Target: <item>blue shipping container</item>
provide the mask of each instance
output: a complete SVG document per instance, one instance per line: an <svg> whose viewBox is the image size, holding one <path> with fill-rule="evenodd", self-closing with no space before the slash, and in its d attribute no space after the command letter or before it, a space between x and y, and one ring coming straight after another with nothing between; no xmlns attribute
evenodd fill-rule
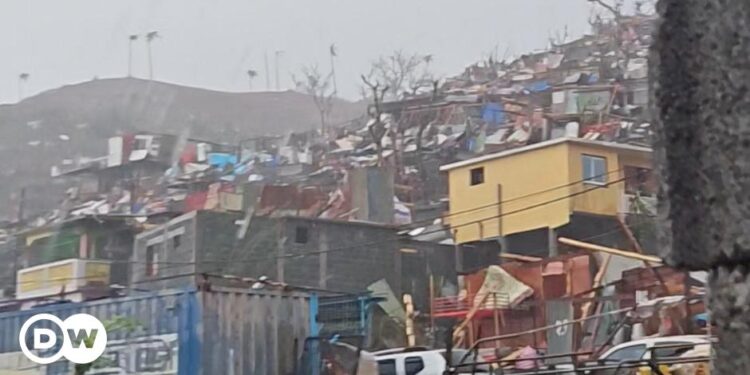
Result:
<svg viewBox="0 0 750 375"><path fill-rule="evenodd" d="M19 330L23 323L34 314L49 313L63 319L77 313L89 313L104 322L117 318L136 324L134 331L121 330L108 332L108 345L101 364L105 367L92 370L85 375L142 374L146 375L271 374L291 373L295 358L309 332L309 296L302 293L251 291L228 288L214 288L210 291L169 291L90 302L57 304L30 310L0 314L0 374L27 375L73 374L73 367L65 359L47 366L36 365L25 358L18 343Z"/></svg>

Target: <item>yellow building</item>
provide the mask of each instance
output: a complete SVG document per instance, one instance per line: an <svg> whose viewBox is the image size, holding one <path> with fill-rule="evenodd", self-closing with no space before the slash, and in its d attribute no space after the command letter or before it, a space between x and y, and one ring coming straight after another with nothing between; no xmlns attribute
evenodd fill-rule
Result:
<svg viewBox="0 0 750 375"><path fill-rule="evenodd" d="M620 143L594 141L577 138L558 138L543 142L442 166L441 171L448 172L450 209L447 219L458 244L491 239L500 239L530 231L545 230L554 235L554 230L570 223L573 215L578 213L598 217L614 217L628 210L628 197L637 193L641 196L653 196L654 186L651 176L651 149Z"/></svg>

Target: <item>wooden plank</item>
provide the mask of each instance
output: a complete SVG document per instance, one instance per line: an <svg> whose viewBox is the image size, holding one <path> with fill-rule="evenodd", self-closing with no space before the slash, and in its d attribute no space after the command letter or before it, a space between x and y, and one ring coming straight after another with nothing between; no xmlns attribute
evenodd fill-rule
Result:
<svg viewBox="0 0 750 375"><path fill-rule="evenodd" d="M466 316L466 317L459 325L454 331L453 334L454 341L461 337L461 333L471 321L478 311L483 306L487 299L490 294L488 292L481 300L480 302L475 304Z"/></svg>
<svg viewBox="0 0 750 375"><path fill-rule="evenodd" d="M519 261L526 262L538 262L543 260L542 258L530 256L526 256L518 254L510 253L501 253L499 256L504 259Z"/></svg>
<svg viewBox="0 0 750 375"><path fill-rule="evenodd" d="M599 270L595 276L594 281L592 287L593 290L585 295L586 298L593 298L596 294L595 290L601 285L601 282L607 270L611 260L612 255L607 253L604 257L602 264ZM583 304L582 309L582 319L588 317L593 302L590 300Z"/></svg>
<svg viewBox="0 0 750 375"><path fill-rule="evenodd" d="M652 263L663 264L664 262L660 257L645 255L629 251L608 247L562 237L560 237L557 241L563 244L590 251L597 251L632 259L650 262Z"/></svg>

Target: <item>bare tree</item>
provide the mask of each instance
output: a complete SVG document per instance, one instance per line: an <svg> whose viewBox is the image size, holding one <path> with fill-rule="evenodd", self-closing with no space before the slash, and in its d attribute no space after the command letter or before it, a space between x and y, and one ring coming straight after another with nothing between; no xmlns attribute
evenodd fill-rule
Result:
<svg viewBox="0 0 750 375"><path fill-rule="evenodd" d="M597 4L611 13L612 13L616 20L619 20L623 16L621 11L623 3L623 0L616 0L611 5L603 0L588 0L589 2Z"/></svg>
<svg viewBox="0 0 750 375"><path fill-rule="evenodd" d="M407 53L401 50L396 50L392 55L379 57L372 65L370 73L366 77L368 81L376 83L380 86L389 88L388 95L390 99L396 99L404 93L416 94L418 90L425 87L429 87L433 79L429 71L430 64L433 60L433 56L429 54L425 55Z"/></svg>
<svg viewBox="0 0 750 375"><path fill-rule="evenodd" d="M566 25L561 33L558 29L555 32L553 36L550 32L550 35L547 37L550 43L552 47L562 45L566 43L569 35L568 30L568 26Z"/></svg>
<svg viewBox="0 0 750 375"><path fill-rule="evenodd" d="M427 172L424 166L423 153L423 146L424 132L427 128L429 126L437 121L439 116L439 111L431 111L432 114L429 118L421 121L418 129L416 138L417 158L421 180L425 181L427 177ZM431 99L432 103L437 102L439 94L440 82L436 80L432 82L432 95Z"/></svg>
<svg viewBox="0 0 750 375"><path fill-rule="evenodd" d="M302 79L298 80L295 76L291 76L298 90L311 96L319 112L321 124L321 132L325 135L327 128L327 119L333 107L333 99L335 95L335 91L333 88L333 82L332 73L325 75L322 74L316 64L308 67L303 67L301 71L302 75Z"/></svg>
<svg viewBox="0 0 750 375"><path fill-rule="evenodd" d="M616 75L625 75L630 58L631 51L629 45L623 41L622 35L625 30L623 23L624 15L622 11L623 5L623 0L615 0L611 3L604 0L586 0L597 5L611 14L612 18L610 25L615 27L605 27L608 21L605 21L600 14L596 15L594 21L590 23L594 29L598 29L597 33L607 29L612 34L608 36L612 42L610 46L605 45L601 45L600 51L603 57L607 53L606 49L611 48L617 52L614 59L614 63L616 68ZM610 63L601 58L599 77L604 77L607 70L609 70Z"/></svg>
<svg viewBox="0 0 750 375"><path fill-rule="evenodd" d="M384 165L383 154L383 149L382 138L387 134L387 129L383 120L382 102L389 89L389 86L382 86L380 82L374 82L370 80L363 74L361 77L364 83L370 91L372 96L373 104L368 107L368 115L371 121L368 124L368 131L376 147L379 167L380 166Z"/></svg>

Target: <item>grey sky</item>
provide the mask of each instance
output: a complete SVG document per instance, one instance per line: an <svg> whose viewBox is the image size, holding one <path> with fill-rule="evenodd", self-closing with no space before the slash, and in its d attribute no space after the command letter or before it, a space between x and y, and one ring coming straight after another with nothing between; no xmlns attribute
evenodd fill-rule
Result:
<svg viewBox="0 0 750 375"><path fill-rule="evenodd" d="M15 102L18 96L18 75L26 71L30 76L24 90L26 96L66 84L89 80L96 76L102 78L125 76L127 69L127 36L157 30L164 36L153 43L155 79L179 84L231 91L248 91L246 71L251 68L261 73L254 81L255 90L265 90L264 50L268 52L271 68L271 84L273 88L273 56L275 50L284 50L280 63L282 87L291 88L290 73L304 65L317 62L323 68L329 68L328 46L335 42L338 47L337 73L340 93L349 98L357 98L360 73L367 71L371 61L396 49L434 54L433 71L442 76L456 74L497 47L501 56L507 47L516 54L544 47L550 35L567 27L571 37L587 31L591 5L585 0L227 0L3 0L0 6L0 39L0 103ZM147 77L146 46L142 39L134 45L134 76Z"/></svg>

